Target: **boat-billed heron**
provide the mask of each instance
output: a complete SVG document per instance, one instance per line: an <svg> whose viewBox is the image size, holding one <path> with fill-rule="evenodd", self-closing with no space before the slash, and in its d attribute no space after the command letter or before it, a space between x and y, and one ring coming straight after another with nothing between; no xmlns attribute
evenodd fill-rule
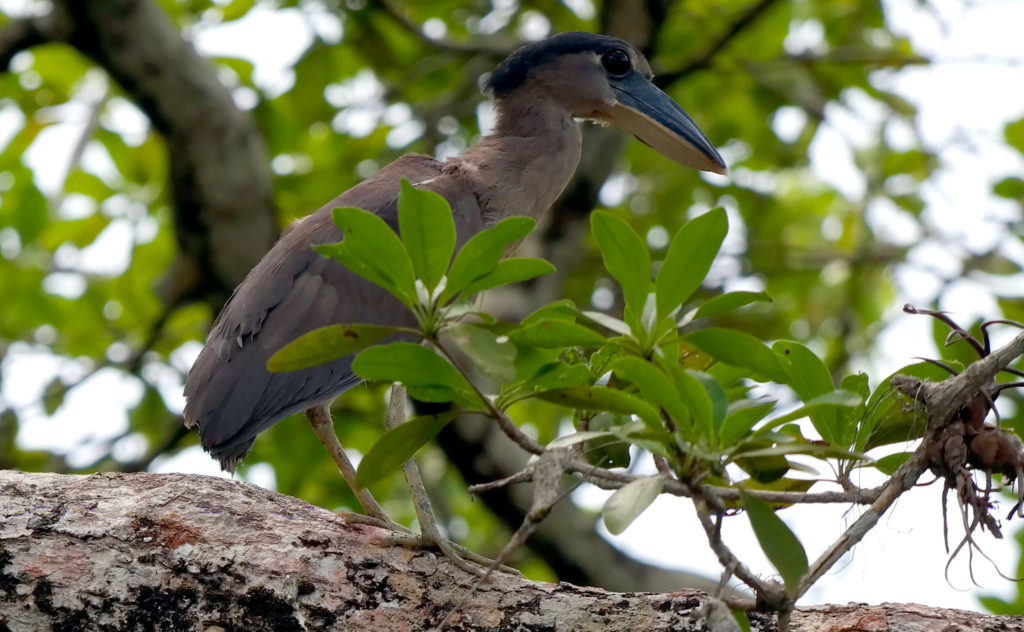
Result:
<svg viewBox="0 0 1024 632"><path fill-rule="evenodd" d="M290 414L306 411L313 425L330 428L330 438L336 442L327 406L338 395L361 381L351 370L352 356L293 372L272 373L267 370L267 359L285 344L314 329L336 323L366 323L413 326L415 322L404 307L382 289L311 249L313 245L342 241L342 234L332 221L331 208L355 206L375 213L397 230L397 199L402 177L419 188L438 192L453 208L459 243L510 215L540 216L555 202L575 173L581 154L581 131L575 119L588 119L613 124L674 161L699 170L725 173L725 164L715 148L681 107L651 83L652 72L646 58L632 45L612 37L577 32L560 34L522 47L500 64L486 83L497 113L495 129L459 156L442 161L423 155L407 154L291 226L236 289L220 313L186 383L185 425L198 428L202 446L229 471L248 453L257 435ZM351 466L338 462L354 489Z"/></svg>

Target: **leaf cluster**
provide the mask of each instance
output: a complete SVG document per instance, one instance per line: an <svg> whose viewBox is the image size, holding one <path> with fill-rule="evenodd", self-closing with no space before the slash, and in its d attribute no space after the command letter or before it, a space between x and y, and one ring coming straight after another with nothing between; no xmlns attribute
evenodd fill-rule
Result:
<svg viewBox="0 0 1024 632"><path fill-rule="evenodd" d="M644 242L626 222L603 210L591 215L591 230L609 274L618 282L625 304L622 317L581 309L565 299L543 306L518 323L499 322L475 310L469 299L482 290L532 278L554 270L546 261L522 258L500 259L503 250L529 233L533 220L513 216L469 239L457 253L451 212L442 197L403 182L399 200L399 235L373 214L354 208L334 208L333 216L345 239L317 249L397 297L417 317L417 329L346 323L314 330L283 348L269 361L270 370L294 370L358 352L351 369L364 380L401 383L412 397L427 402L451 402L454 412L413 418L385 434L359 463L358 482L369 486L396 470L464 409L513 426L530 420L514 418L517 405L527 402L561 407L576 430L539 446L512 429L513 436L527 451L570 449L595 468L627 468L640 454L651 454L665 469L660 475L635 478L611 495L602 513L611 533L621 533L664 489L669 480L716 489L740 489L739 501L721 506L724 512L744 508L762 545L793 594L808 566L801 544L758 493L806 491L819 480L846 481L853 468L871 465L891 472L895 458L872 461L866 451L923 436L924 428L883 383L872 395L865 374L849 375L837 387L823 361L807 346L783 339L770 345L748 333L726 327L703 327L706 317L769 300L763 292L733 292L696 302L692 298L711 268L729 228L725 211L716 208L688 222L674 236L660 265L654 267ZM420 344L404 341L381 344L386 338L400 334L417 338ZM927 375L926 364L908 369Z"/></svg>

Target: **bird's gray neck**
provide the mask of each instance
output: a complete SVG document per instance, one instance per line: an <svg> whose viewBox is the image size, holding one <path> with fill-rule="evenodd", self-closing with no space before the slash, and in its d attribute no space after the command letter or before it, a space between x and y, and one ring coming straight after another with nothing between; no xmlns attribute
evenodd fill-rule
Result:
<svg viewBox="0 0 1024 632"><path fill-rule="evenodd" d="M536 218L548 210L564 190L578 166L581 148L581 132L578 125L564 107L550 99L521 97L512 94L497 102L497 121L494 131L481 139L451 163L464 177L472 182L483 212L485 225L489 226L510 215L524 215Z"/></svg>

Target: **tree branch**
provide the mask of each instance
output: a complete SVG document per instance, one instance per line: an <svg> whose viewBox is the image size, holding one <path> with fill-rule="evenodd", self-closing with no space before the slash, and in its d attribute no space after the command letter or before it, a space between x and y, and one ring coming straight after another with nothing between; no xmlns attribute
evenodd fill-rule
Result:
<svg viewBox="0 0 1024 632"><path fill-rule="evenodd" d="M386 630L430 630L465 593L472 578L432 552L381 544L389 532L369 525L348 524L326 510L240 482L202 476L138 474L100 474L86 477L1 471L0 480L0 610L0 627L16 632L45 629L161 629ZM495 576L454 614L447 629L645 630L696 630L705 624L695 613L707 597L702 592L616 593L564 584L546 584L506 575ZM1024 632L1024 621L1018 618L892 604L885 606L821 606L794 613L793 630L838 629L854 621L885 620L889 626L911 627L939 620L966 632L995 629ZM753 614L756 630L774 630L771 616Z"/></svg>
<svg viewBox="0 0 1024 632"><path fill-rule="evenodd" d="M916 401L924 402L928 416L928 427L926 436L910 458L885 483L877 500L811 565L798 590L798 596L803 595L823 574L864 537L898 498L902 494L912 488L929 467L928 454L932 443L940 437L939 431L987 384L992 382L996 375L1024 353L1024 332L1016 336L1010 343L968 366L963 372L938 383L902 375L894 376L892 385Z"/></svg>
<svg viewBox="0 0 1024 632"><path fill-rule="evenodd" d="M655 77L655 84L663 88L672 84L695 72L709 68L714 57L738 36L749 27L777 1L775 0L760 0L750 6L734 20L732 24L707 46L703 52L684 66L674 71L662 73Z"/></svg>
<svg viewBox="0 0 1024 632"><path fill-rule="evenodd" d="M252 119L236 107L227 88L220 83L214 67L194 50L154 0L54 0L51 13L40 18L12 23L0 31L0 68L5 68L11 56L29 46L50 41L68 43L108 72L166 139L170 158L170 177L180 255L165 278L164 299L170 306L195 298L209 298L218 305L270 247L278 234L266 146Z"/></svg>

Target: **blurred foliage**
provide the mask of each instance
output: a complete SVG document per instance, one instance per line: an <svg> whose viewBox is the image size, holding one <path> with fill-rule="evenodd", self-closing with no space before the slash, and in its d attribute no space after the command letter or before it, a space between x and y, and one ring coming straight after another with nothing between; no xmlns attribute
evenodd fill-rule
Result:
<svg viewBox="0 0 1024 632"><path fill-rule="evenodd" d="M996 183L993 191L1012 212L978 213L1000 237L981 251L957 246L926 211L925 192L947 163L938 148L921 143L917 110L883 80L907 66L929 65L888 22L881 3L840 0L776 2L721 43L753 1L722 0L712 3L670 3L653 48L652 66L671 81L664 85L727 156L731 178L707 177L684 171L639 143L629 141L600 199L645 238L656 259L686 218L720 205L729 213L731 231L698 299L733 290L766 291L774 301L715 316L713 325L754 332L761 340L795 339L816 352L834 377L862 368L882 353L874 343L895 318L908 290L894 279L913 279L934 290L913 289L936 306L950 287L965 278L1003 310L984 317L1024 320L1024 304L1019 300L1021 211L1024 206L1024 181L1014 175ZM180 430L180 384L217 308L194 304L166 314L155 290L175 252L164 143L106 74L66 45L40 45L16 56L0 80L0 348L1 358L0 467L62 471L151 468L197 443ZM480 78L528 32L600 29L603 6L576 14L570 7L588 3L455 1L415 2L200 0L159 0L171 19L191 37L275 8L300 15L309 40L284 79L260 83L251 60L224 57L211 60L261 128L270 151L282 224L307 213L406 151L450 156L479 135ZM255 464L271 463L279 490L332 509L356 505L302 418L289 418L260 437L241 472L244 478ZM57 436L48 450L28 449L16 439L25 427L61 410L67 396L109 371L142 393L131 405L126 425L71 447ZM502 542L499 522L464 493L464 483L446 469L439 453L428 449L423 468L434 486L448 488L441 516L473 525L463 542L472 549L492 555ZM850 119L863 119L870 139L847 143L861 185L842 192L816 176L807 158L812 144ZM563 295L583 307L623 313L594 242L587 239L569 249L578 255L565 274ZM343 444L364 454L379 436L385 401L379 388L357 387L340 399L335 411ZM8 386L27 358L53 358L37 393L11 392ZM413 516L396 476L372 487L400 521ZM538 437L554 437L561 418L523 401ZM1024 407L1013 391L1002 422L1024 430ZM1006 127L1005 144L1024 154L1024 119ZM948 258L936 265L913 255L930 247ZM407 25L426 25L447 44L432 43ZM893 129L911 130L897 143Z"/></svg>

